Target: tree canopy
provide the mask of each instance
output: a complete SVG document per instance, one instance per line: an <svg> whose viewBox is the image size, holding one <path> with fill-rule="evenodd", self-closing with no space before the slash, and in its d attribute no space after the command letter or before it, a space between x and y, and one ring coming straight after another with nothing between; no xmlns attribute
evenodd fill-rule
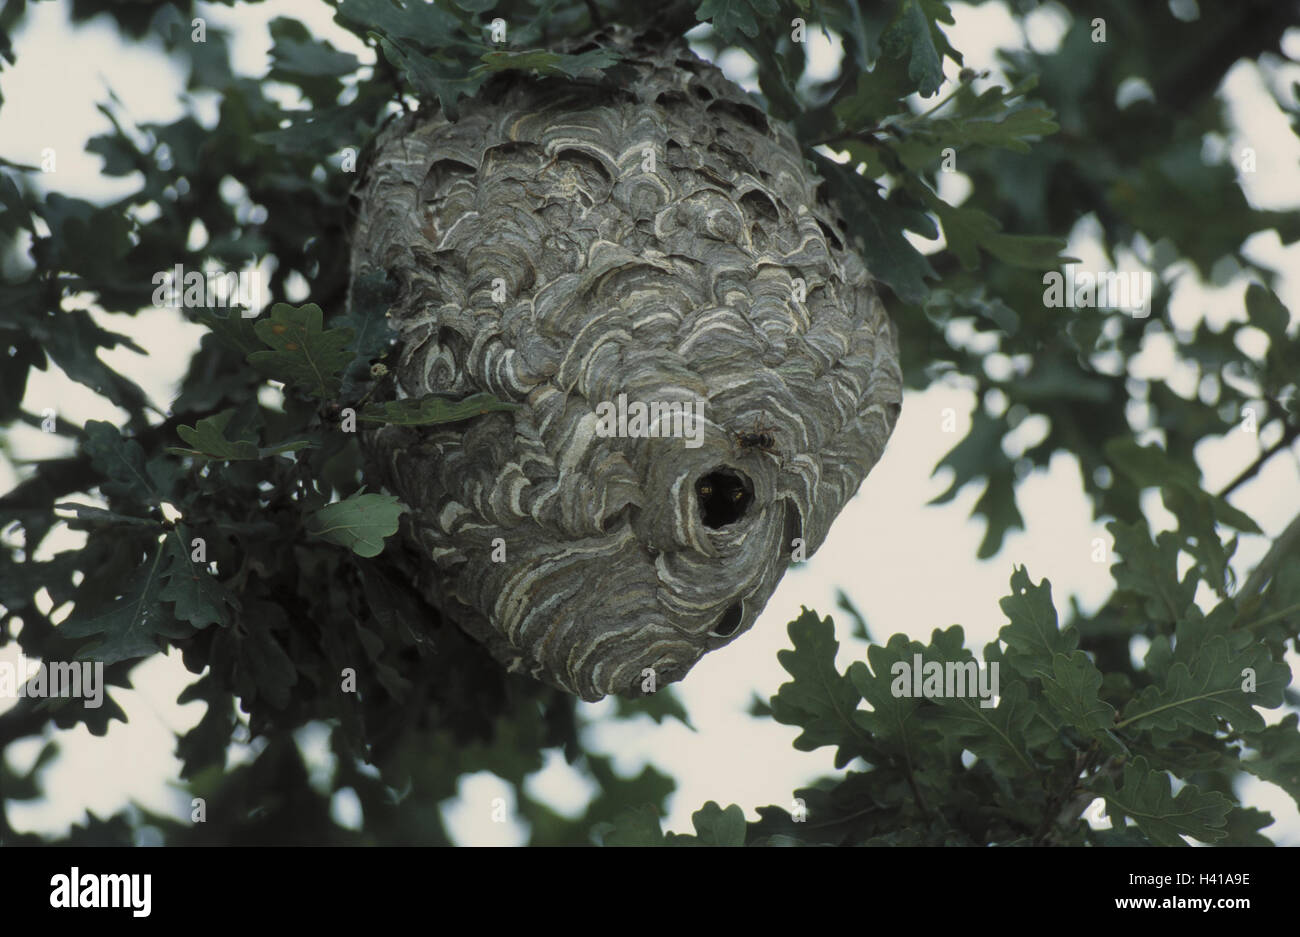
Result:
<svg viewBox="0 0 1300 937"><path fill-rule="evenodd" d="M1269 460L1295 453L1300 346L1278 279L1246 242L1267 231L1288 246L1300 238L1300 212L1256 206L1243 181L1287 140L1233 140L1222 90L1226 73L1243 60L1257 66L1276 105L1300 134L1294 4L1266 0L1009 4L1018 25L1045 15L1060 27L1060 41L999 54L996 77L953 46L949 0L677 0L661 8L622 0L338 0L333 18L375 52L367 64L286 16L271 21L271 68L243 76L231 66L231 38L186 0L124 4L73 0L73 23L107 14L128 43L159 42L186 67L187 114L169 123L135 123L110 93L99 108L113 128L86 140L106 176L129 181L136 191L104 204L61 194L39 166L0 158L0 424L40 428L69 442L68 455L17 466L18 482L0 497L0 640L33 661L102 661L108 690L101 708L24 696L0 715L0 749L53 728L103 734L125 714L112 698L144 660L176 648L193 678L179 699L204 702L206 714L176 742L183 783L205 810L204 823L134 808L77 823L59 843L137 843L147 827L167 843L441 844L452 841L438 811L466 774L490 770L516 789L516 814L534 844L1183 844L1268 844L1271 816L1240 801L1245 774L1273 783L1300 804L1300 731L1287 654L1300 651L1300 519L1249 517L1231 499ZM883 288L910 391L960 375L978 400L968 432L937 465L953 473L942 503L973 485L985 534L977 558L997 556L1009 531L1024 527L1016 487L1060 452L1077 460L1083 492L1112 537L1095 548L1114 576L1114 593L1095 611L1063 606L1029 559L999 596L970 595L970 604L999 604L1008 623L977 657L1002 668L996 707L971 698L900 697L893 688L900 663L975 661L960 627L935 630L927 643L896 634L841 670L835 652L857 612L807 611L788 625L787 682L752 715L798 728L795 749L834 748L837 772L779 806L702 804L691 831L664 832L660 818L675 781L651 766L630 778L581 743L586 703L502 669L411 587L409 550L396 535L403 504L377 487L344 420L422 424L465 420L505 405L489 396L402 405L370 398L387 371L389 282L347 282L354 189L377 131L396 114L435 106L455 118L494 75L618 83L618 56L570 43L606 23L690 38L706 59L741 51L755 64L756 104L791 127L849 226L845 234ZM173 400L156 400L100 353L135 344L110 324L176 298L176 315L207 328ZM1066 249L1084 219L1108 266L1151 274L1144 308L1103 303L1073 269L1053 300L1051 274L1082 266ZM116 406L121 419L75 425L27 391L30 374L53 367ZM523 788L554 750L592 781L595 794L574 819ZM57 731L30 772L0 760L0 843L48 841L10 827L5 804L43 797L42 772L57 755ZM1182 281L1242 285L1245 297L1226 322L1175 319L1169 303ZM265 310L248 318L225 302L234 280L167 278L178 266L189 272L263 271ZM1227 437L1241 440L1243 472L1220 491L1206 489L1197 447ZM1195 376L1193 394L1133 373L1133 361L1157 339ZM307 724L327 725L336 767L325 790L314 784L293 733ZM642 701L620 700L614 718L689 719L669 687ZM19 66L26 2L0 12L0 60ZM810 35L830 36L843 55L830 78L808 78ZM357 831L330 817L330 793L352 788L365 820ZM1046 433L1014 457L1004 440L1033 415L1046 419ZM266 743L249 763L228 762L241 729ZM1262 560L1243 570L1238 542L1272 533ZM1142 504L1154 489L1177 525L1158 531ZM1100 797L1113 824L1099 830L1082 813ZM202 120L193 95L219 101L217 121Z"/></svg>

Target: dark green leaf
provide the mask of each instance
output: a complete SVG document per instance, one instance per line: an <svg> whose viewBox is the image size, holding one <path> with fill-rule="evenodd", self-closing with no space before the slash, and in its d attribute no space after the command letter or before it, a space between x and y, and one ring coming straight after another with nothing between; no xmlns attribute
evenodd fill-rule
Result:
<svg viewBox="0 0 1300 937"><path fill-rule="evenodd" d="M258 458L259 452L255 440L228 440L225 436L225 429L235 411L231 409L199 421L194 427L183 425L177 427L177 434L193 448L168 448L168 452L222 460L248 460Z"/></svg>
<svg viewBox="0 0 1300 937"><path fill-rule="evenodd" d="M999 639L1006 645L1005 660L1024 677L1029 678L1044 673L1053 673L1055 655L1070 655L1078 646L1078 634L1073 628L1060 629L1051 594L1051 584L1045 579L1035 586L1024 567L1016 567L1010 579L1012 594L998 602L1010 622L999 630Z"/></svg>
<svg viewBox="0 0 1300 937"><path fill-rule="evenodd" d="M908 75L919 94L927 97L933 95L943 82L942 59L931 32L932 25L920 0L902 0L892 23L881 39L882 50L890 57L908 60ZM931 7L946 10L942 3L931 3ZM952 22L950 13L947 21Z"/></svg>
<svg viewBox="0 0 1300 937"><path fill-rule="evenodd" d="M488 393L477 393L461 400L451 400L438 395L369 404L357 416L358 421L402 425L417 425L454 422L495 411L508 411L520 409L518 404L502 401Z"/></svg>
<svg viewBox="0 0 1300 937"><path fill-rule="evenodd" d="M1124 709L1121 727L1130 724L1155 733L1157 745L1196 731L1213 734L1220 729L1218 720L1223 720L1239 733L1260 731L1265 723L1254 706L1275 707L1283 704L1282 690L1291 680L1288 666L1273 661L1267 648L1254 643L1245 651L1234 653L1227 638L1220 633L1197 646L1192 664L1175 660L1161 684L1149 686ZM1254 681L1254 690L1248 690L1250 680Z"/></svg>
<svg viewBox="0 0 1300 937"><path fill-rule="evenodd" d="M116 512L70 502L55 504L55 510L71 511L76 515L76 521L70 520L68 525L74 528L78 526L93 527L109 527L117 525L126 525L159 528L159 522L155 520L125 515Z"/></svg>
<svg viewBox="0 0 1300 937"><path fill-rule="evenodd" d="M692 820L700 845L713 846L743 846L745 842L746 823L742 809L736 805L730 805L724 810L715 801L707 801L703 807L692 814Z"/></svg>
<svg viewBox="0 0 1300 937"><path fill-rule="evenodd" d="M820 621L812 611L804 609L799 617L788 624L787 630L795 648L779 652L778 659L793 679L781 685L771 701L773 717L783 724L797 726L803 730L793 743L798 750L810 751L824 745L837 745L836 764L843 765L860 753L864 734L853 719L861 697L852 681L836 669L835 658L839 645L834 635L834 625L829 617Z"/></svg>
<svg viewBox="0 0 1300 937"><path fill-rule="evenodd" d="M301 387L305 392L322 399L331 399L338 391L341 384L340 373L352 359L348 349L355 337L351 329L322 329L323 315L319 306L310 303L299 308L278 302L272 307L269 318L259 320L254 327L257 335L271 350L253 352L247 356L250 363L274 379Z"/></svg>
<svg viewBox="0 0 1300 937"><path fill-rule="evenodd" d="M342 501L327 505L312 514L306 521L306 528L309 533L349 548L360 556L374 557L383 551L384 539L397 531L400 516L406 509L394 496L374 493L354 495Z"/></svg>
<svg viewBox="0 0 1300 937"><path fill-rule="evenodd" d="M1242 767L1260 779L1275 784L1287 793L1300 807L1300 717L1295 713L1289 713L1278 723L1247 735L1245 740L1256 753L1255 757L1243 760Z"/></svg>
<svg viewBox="0 0 1300 937"><path fill-rule="evenodd" d="M905 204L895 191L888 200L880 198L878 185L872 180L817 154L813 154L819 171L828 181L850 227L850 234L856 236L865 261L874 276L888 285L904 302L922 304L928 294L925 280L936 276L928 261L903 235L904 230L910 230L929 238L937 237L938 232L930 218L918 208Z"/></svg>
<svg viewBox="0 0 1300 937"><path fill-rule="evenodd" d="M756 17L772 17L777 14L779 9L776 0L702 0L696 12L696 18L702 22L711 22L715 31L724 39L734 41L738 33L742 33L752 39L758 36L759 28Z"/></svg>
<svg viewBox="0 0 1300 937"><path fill-rule="evenodd" d="M514 52L489 52L482 56L482 67L487 73L511 70L535 70L543 76L563 75L571 78L590 77L618 63L621 57L612 49L597 49L578 54L562 54L541 50Z"/></svg>
<svg viewBox="0 0 1300 937"><path fill-rule="evenodd" d="M1102 681L1102 674L1083 651L1075 651L1068 655L1061 653L1054 654L1051 673L1041 673L1044 695L1059 717L1081 733L1103 741L1109 740L1106 733L1115 726L1115 709L1099 697Z"/></svg>
<svg viewBox="0 0 1300 937"><path fill-rule="evenodd" d="M228 608L238 608L238 602L208 569L206 564L191 560L192 537L190 529L179 524L167 537L168 564L164 576L167 581L159 593L160 600L175 603L174 612L176 618L200 629L211 624L228 625Z"/></svg>
<svg viewBox="0 0 1300 937"><path fill-rule="evenodd" d="M1172 796L1169 778L1165 773L1153 769L1144 758L1139 757L1125 766L1121 784L1117 787L1108 776L1095 780L1092 790L1106 799L1108 815L1118 824L1125 817L1133 818L1142 832L1158 845L1171 846L1187 845L1181 836L1186 835L1203 842L1212 842L1225 836L1224 826L1233 802L1216 791L1202 791L1192 784L1185 785L1176 797Z"/></svg>
<svg viewBox="0 0 1300 937"><path fill-rule="evenodd" d="M88 421L85 427L84 451L89 455L95 468L108 478L101 487L109 497L124 497L148 504L159 504L169 496L177 477L177 467L160 457L146 461L144 451L134 439L124 438L112 424L102 421Z"/></svg>
<svg viewBox="0 0 1300 937"><path fill-rule="evenodd" d="M614 821L597 824L593 829L593 835L605 846L654 846L663 845L664 837L658 811L652 806L645 805L640 807L630 809L616 817Z"/></svg>
<svg viewBox="0 0 1300 937"><path fill-rule="evenodd" d="M123 585L120 596L108 608L91 615L82 615L80 607L59 628L59 633L68 638L99 637L97 641L82 647L78 652L78 658L102 661L105 665L151 655L159 651L158 636L176 637L186 632L179 630L169 611L161 603L164 549L160 543L150 558Z"/></svg>

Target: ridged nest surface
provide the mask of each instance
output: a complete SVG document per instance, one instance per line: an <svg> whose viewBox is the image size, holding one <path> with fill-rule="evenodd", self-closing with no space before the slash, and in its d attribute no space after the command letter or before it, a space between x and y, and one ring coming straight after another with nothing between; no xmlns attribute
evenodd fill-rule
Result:
<svg viewBox="0 0 1300 937"><path fill-rule="evenodd" d="M752 626L789 564L798 537L810 556L881 454L900 411L901 380L895 334L866 270L793 137L680 40L664 45L608 30L589 42L617 49L624 59L616 81L500 76L462 105L459 120L414 113L385 129L361 186L351 274L385 271L401 288L389 313L401 350L395 369L398 396L493 394L523 406L444 426L382 428L366 436L366 448L385 481L410 507L405 530L423 557L420 589L512 671L527 673L589 700L641 693L647 668L659 684L681 679L703 654L729 643ZM599 434L597 406L627 402L703 404L702 445L680 437L610 437Z"/></svg>

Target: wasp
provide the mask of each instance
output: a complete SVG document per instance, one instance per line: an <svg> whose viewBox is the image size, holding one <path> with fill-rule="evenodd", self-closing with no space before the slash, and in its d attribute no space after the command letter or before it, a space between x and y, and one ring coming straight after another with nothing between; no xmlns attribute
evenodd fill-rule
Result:
<svg viewBox="0 0 1300 937"><path fill-rule="evenodd" d="M698 496L706 502L717 497L734 506L739 506L744 504L748 494L743 485L734 482L717 486L707 480L701 480L696 487Z"/></svg>
<svg viewBox="0 0 1300 937"><path fill-rule="evenodd" d="M749 430L736 431L732 433L734 444L741 450L751 449L776 455L780 455L775 446L775 438L776 428L772 426L766 426L762 424L762 419L765 415L765 410L761 417L756 417L753 428Z"/></svg>

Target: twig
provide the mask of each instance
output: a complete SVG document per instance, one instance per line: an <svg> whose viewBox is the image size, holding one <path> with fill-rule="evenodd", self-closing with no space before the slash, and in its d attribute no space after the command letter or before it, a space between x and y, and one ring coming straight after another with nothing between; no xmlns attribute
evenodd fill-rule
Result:
<svg viewBox="0 0 1300 937"><path fill-rule="evenodd" d="M835 134L806 143L805 146L812 147L827 145L840 141L856 141L865 143L872 146L883 146L883 141L873 135L887 131L877 126L872 126L858 130Z"/></svg>
<svg viewBox="0 0 1300 937"><path fill-rule="evenodd" d="M1238 600L1248 598L1261 592L1280 564L1282 559L1300 539L1300 515L1297 515L1274 541L1264 556L1255 567L1235 597Z"/></svg>
<svg viewBox="0 0 1300 937"><path fill-rule="evenodd" d="M40 735L51 720L53 714L52 710L39 708L43 700L25 697L18 700L16 704L0 717L0 753L12 742L30 736Z"/></svg>
<svg viewBox="0 0 1300 937"><path fill-rule="evenodd" d="M1067 784L1049 794L1040 823L1034 834L1032 841L1034 845L1042 845L1050 833L1055 819L1062 805L1075 788L1082 770L1084 762L1084 756L1077 753L1073 769L1069 775Z"/></svg>
<svg viewBox="0 0 1300 937"><path fill-rule="evenodd" d="M1264 625L1287 617L1295 613L1300 610L1300 603L1295 603L1268 615L1264 616L1241 627L1245 630L1252 631Z"/></svg>
<svg viewBox="0 0 1300 937"><path fill-rule="evenodd" d="M44 507L49 498L57 499L72 492L85 490L86 486L98 483L100 477L87 454L83 454L35 462L36 474L21 482L0 497L0 516L14 511ZM209 408L173 414L161 423L143 430L129 437L142 445L147 452L152 452L155 447L175 438L176 427L182 424L211 416L219 411Z"/></svg>
<svg viewBox="0 0 1300 937"><path fill-rule="evenodd" d="M1218 497L1223 498L1257 474L1266 462L1279 452L1289 447L1291 443L1300 437L1300 424L1286 427L1282 437L1277 442L1259 455L1256 459L1219 493Z"/></svg>

